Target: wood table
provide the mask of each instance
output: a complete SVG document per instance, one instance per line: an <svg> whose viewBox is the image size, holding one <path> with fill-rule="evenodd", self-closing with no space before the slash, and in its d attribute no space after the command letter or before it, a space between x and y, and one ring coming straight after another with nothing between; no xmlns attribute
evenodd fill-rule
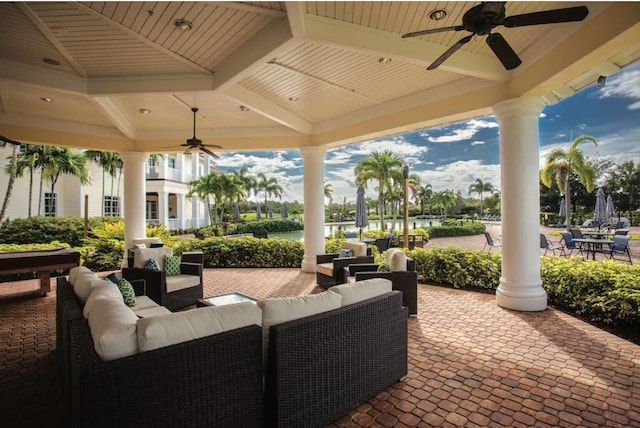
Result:
<svg viewBox="0 0 640 428"><path fill-rule="evenodd" d="M39 288L38 292L40 296L45 296L50 290L50 272L53 270L68 269L80 265L80 253L71 247L62 249L4 253L0 253L0 274L11 274L36 272L39 280Z"/></svg>

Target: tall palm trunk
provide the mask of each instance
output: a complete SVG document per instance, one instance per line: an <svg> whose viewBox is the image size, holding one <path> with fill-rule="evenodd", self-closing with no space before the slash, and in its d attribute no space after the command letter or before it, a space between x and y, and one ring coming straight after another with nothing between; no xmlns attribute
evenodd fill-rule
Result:
<svg viewBox="0 0 640 428"><path fill-rule="evenodd" d="M380 223L381 229L382 231L386 230L386 225L384 221L384 195L383 191L379 191L379 209ZM382 187L384 183L380 183L380 187Z"/></svg>
<svg viewBox="0 0 640 428"><path fill-rule="evenodd" d="M42 215L42 208L43 188L43 181L42 174L41 174L39 186L39 194L38 207L38 211L37 215Z"/></svg>
<svg viewBox="0 0 640 428"><path fill-rule="evenodd" d="M16 175L17 147L17 145L13 144L11 159L10 170L10 174L4 201L0 213L0 223L4 218L8 204L11 197Z"/></svg>
<svg viewBox="0 0 640 428"><path fill-rule="evenodd" d="M571 227L571 214L570 210L571 204L570 185L568 177L567 177L565 189L565 203L566 223L566 227L567 231L570 231Z"/></svg>
<svg viewBox="0 0 640 428"><path fill-rule="evenodd" d="M30 176L29 181L28 202L28 216L30 219L32 212L32 203L33 183L33 168L29 167Z"/></svg>

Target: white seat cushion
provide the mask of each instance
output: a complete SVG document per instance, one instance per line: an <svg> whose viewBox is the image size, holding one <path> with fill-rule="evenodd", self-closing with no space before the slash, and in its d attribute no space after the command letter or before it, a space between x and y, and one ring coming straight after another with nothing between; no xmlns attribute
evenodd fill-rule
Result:
<svg viewBox="0 0 640 428"><path fill-rule="evenodd" d="M164 260L165 256L169 256L173 255L173 249L169 247L160 247L158 248L140 248L134 250L134 268L144 268L146 262L152 258L156 260L159 266L160 270L164 270Z"/></svg>
<svg viewBox="0 0 640 428"><path fill-rule="evenodd" d="M320 264L316 264L316 272L327 276L332 277L333 275L333 263L324 263Z"/></svg>
<svg viewBox="0 0 640 428"><path fill-rule="evenodd" d="M261 310L257 305L251 302L240 303L221 306L211 306L146 318L138 319L137 335L138 345L141 352L147 351L239 328L250 325L260 325L262 317Z"/></svg>
<svg viewBox="0 0 640 428"><path fill-rule="evenodd" d="M99 300L106 299L113 299L123 301L123 297L118 287L110 281L101 280L102 282L101 284L97 284L92 288L88 298L83 309L83 315L85 319L88 319L95 302Z"/></svg>
<svg viewBox="0 0 640 428"><path fill-rule="evenodd" d="M180 274L181 275L167 276L165 277L166 283L167 293L175 292L176 291L200 285L200 277L196 275L192 275Z"/></svg>
<svg viewBox="0 0 640 428"><path fill-rule="evenodd" d="M73 284L73 289L76 296L82 303L84 305L90 295L93 288L100 285L102 285L106 282L93 273L88 274L86 273L80 273L76 278L74 286Z"/></svg>
<svg viewBox="0 0 640 428"><path fill-rule="evenodd" d="M135 312L141 310L150 308L157 307L160 305L147 296L142 295L140 296L136 296L136 302L135 306L130 308Z"/></svg>
<svg viewBox="0 0 640 428"><path fill-rule="evenodd" d="M373 278L367 280L338 285L330 288L328 291L342 295L342 306L346 306L355 303L392 291L392 284L390 280L382 278Z"/></svg>
<svg viewBox="0 0 640 428"><path fill-rule="evenodd" d="M138 318L124 302L113 299L102 299L94 302L88 320L96 352L102 359L106 361L124 357L136 354L138 350L136 331L136 326Z"/></svg>

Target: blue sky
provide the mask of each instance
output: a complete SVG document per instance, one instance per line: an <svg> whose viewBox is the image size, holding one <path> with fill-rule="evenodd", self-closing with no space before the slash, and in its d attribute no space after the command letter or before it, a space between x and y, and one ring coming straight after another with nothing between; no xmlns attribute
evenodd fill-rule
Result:
<svg viewBox="0 0 640 428"><path fill-rule="evenodd" d="M390 149L410 166L411 172L419 175L423 184L429 183L435 191L450 189L468 195L468 187L478 178L500 187L499 158L499 127L494 115L380 139L330 149L325 155L325 180L332 185L334 201L340 203L346 195L347 201L355 201L354 168L358 161L367 157L372 151ZM544 108L539 121L540 153L540 166L544 165L546 155L556 147L568 148L571 141L579 134L589 134L596 138L599 146L581 145L587 157L609 157L617 162L631 160L640 163L640 61L608 77L604 88L598 88L595 83L569 98ZM224 171L246 165L253 176L261 172L277 178L284 191L282 200L303 200L303 162L299 151L280 151L276 152L249 152L219 153L221 157L215 164ZM370 186L366 195L375 197L374 186Z"/></svg>

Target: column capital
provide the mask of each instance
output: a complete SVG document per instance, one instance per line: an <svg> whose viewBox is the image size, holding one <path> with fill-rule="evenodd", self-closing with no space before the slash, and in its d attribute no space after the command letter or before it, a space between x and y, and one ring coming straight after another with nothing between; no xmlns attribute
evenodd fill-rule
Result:
<svg viewBox="0 0 640 428"><path fill-rule="evenodd" d="M537 117L542 111L545 105L544 99L540 97L520 97L502 101L491 107L498 120L502 120L507 117L525 115L534 115Z"/></svg>
<svg viewBox="0 0 640 428"><path fill-rule="evenodd" d="M326 149L325 147L317 146L311 146L307 147L303 147L299 149L303 157L307 157L320 156L324 157L325 152L326 154Z"/></svg>
<svg viewBox="0 0 640 428"><path fill-rule="evenodd" d="M148 156L148 153L140 152L134 152L126 151L124 152L120 152L119 154L122 160L125 161L141 161L145 162Z"/></svg>

